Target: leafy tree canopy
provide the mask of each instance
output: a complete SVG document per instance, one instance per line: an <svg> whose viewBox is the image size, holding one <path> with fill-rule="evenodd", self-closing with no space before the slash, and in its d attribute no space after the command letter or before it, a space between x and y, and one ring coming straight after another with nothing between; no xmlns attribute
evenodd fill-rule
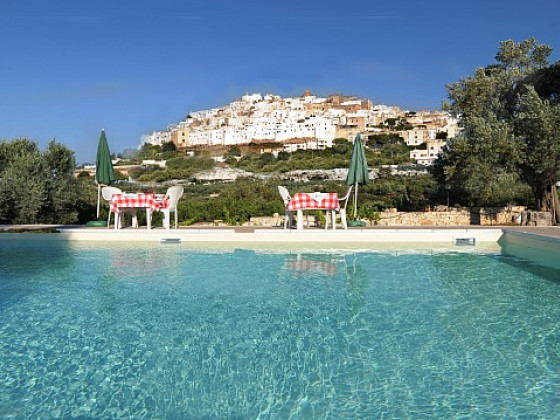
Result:
<svg viewBox="0 0 560 420"><path fill-rule="evenodd" d="M233 146L229 148L229 150L223 155L224 159L239 157L242 155L241 150L239 146Z"/></svg>
<svg viewBox="0 0 560 420"><path fill-rule="evenodd" d="M381 134L375 134L368 137L367 143L371 145L376 145L376 144L380 145L393 144L404 144L403 138L398 135L394 133L383 133Z"/></svg>
<svg viewBox="0 0 560 420"><path fill-rule="evenodd" d="M0 223L74 223L77 219L76 203L77 195L73 173L76 165L73 151L54 141L49 142L45 151L41 152L37 144L27 139L17 139L0 142L0 210Z"/></svg>
<svg viewBox="0 0 560 420"><path fill-rule="evenodd" d="M176 147L173 141L168 141L170 142L163 143L161 147L161 152L172 152L176 150Z"/></svg>
<svg viewBox="0 0 560 420"><path fill-rule="evenodd" d="M497 63L475 70L473 75L447 86L450 101L445 107L460 118L463 129L461 134L448 142L448 146L434 167L434 173L442 185L449 184L471 204L484 205L492 203L501 192L511 189L512 185L520 180L527 183L533 191L536 207L544 211L551 209L557 199L555 183L560 167L560 156L557 152L560 142L554 128L560 121L558 111L558 82L552 79L558 74L557 64L550 67L548 60L552 50L549 46L541 44L532 38L519 43L510 40L502 42L496 55Z"/></svg>
<svg viewBox="0 0 560 420"><path fill-rule="evenodd" d="M335 138L333 142L332 151L333 153L342 154L347 154L351 149L351 145L346 138Z"/></svg>

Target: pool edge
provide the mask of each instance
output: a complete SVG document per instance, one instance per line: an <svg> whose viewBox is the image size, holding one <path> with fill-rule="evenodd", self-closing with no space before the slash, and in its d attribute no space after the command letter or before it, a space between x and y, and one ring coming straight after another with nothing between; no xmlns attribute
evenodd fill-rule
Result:
<svg viewBox="0 0 560 420"><path fill-rule="evenodd" d="M0 235L0 240L52 240L79 241L96 241L111 242L115 241L138 242L163 242L173 240L198 243L215 242L279 243L319 243L323 244L374 243L446 243L454 246L457 240L472 239L474 243L495 243L503 236L503 228L471 228L467 227L449 228L429 228L357 229L326 231L319 229L306 229L302 231L277 229L263 229L255 228L248 230L231 228L205 229L188 228L167 230L159 229L148 230L144 229L125 229L116 231L112 229L100 228L59 227L56 233L4 233Z"/></svg>

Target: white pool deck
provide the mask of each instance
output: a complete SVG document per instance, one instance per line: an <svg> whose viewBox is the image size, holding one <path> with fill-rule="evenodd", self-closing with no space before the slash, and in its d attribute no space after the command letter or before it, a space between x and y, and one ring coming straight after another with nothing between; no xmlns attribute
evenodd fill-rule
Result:
<svg viewBox="0 0 560 420"><path fill-rule="evenodd" d="M560 241L560 227L482 227L476 226L454 227L377 227L340 229L326 231L320 228L309 228L301 230L276 228L242 227L212 227L198 228L192 227L166 230L161 228L148 229L144 228L126 228L119 230L80 226L56 225L0 225L0 229L5 232L0 235L0 239L21 240L30 239L37 240L46 239L50 240L119 242L149 242L156 243L175 242L196 244L197 243L250 243L277 244L314 243L326 246L355 244L425 243L445 243L453 246L459 242L466 243L473 240L478 244L485 243L496 243L505 232L509 232L545 238L555 241ZM27 229L54 228L59 232L54 234L32 233L9 233L14 229Z"/></svg>
<svg viewBox="0 0 560 420"><path fill-rule="evenodd" d="M326 231L322 229L286 230L280 229L260 229L234 228L196 229L153 230L147 230L127 229L120 231L108 233L106 229L88 232L81 229L65 229L60 231L62 235L67 236L69 240L135 241L166 241L178 239L182 242L240 242L263 243L313 243L330 244L369 243L440 242L447 242L451 243L460 238L475 238L476 242L497 242L503 232L498 229L423 229L419 230L403 229L385 229L381 230L365 229L355 229L331 231Z"/></svg>

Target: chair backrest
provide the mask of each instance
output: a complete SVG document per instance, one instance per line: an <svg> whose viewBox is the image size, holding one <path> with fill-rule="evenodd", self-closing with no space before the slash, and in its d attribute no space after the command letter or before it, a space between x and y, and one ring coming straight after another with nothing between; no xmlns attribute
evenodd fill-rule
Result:
<svg viewBox="0 0 560 420"><path fill-rule="evenodd" d="M118 188L109 186L104 186L101 191L103 199L107 201L111 200L113 194L122 194L122 190Z"/></svg>
<svg viewBox="0 0 560 420"><path fill-rule="evenodd" d="M346 209L349 198L351 194L352 188L353 190L353 185L350 185L348 188L345 196L340 198L339 199L340 208L342 208Z"/></svg>
<svg viewBox="0 0 560 420"><path fill-rule="evenodd" d="M168 203L168 208L171 209L176 210L178 201L180 199L184 192L184 188L181 186L171 186L173 187L169 187L166 193L166 198L167 196L169 200Z"/></svg>
<svg viewBox="0 0 560 420"><path fill-rule="evenodd" d="M291 196L288 191L286 187L282 186L278 186L278 189L281 196L284 202L284 206L285 204L287 206L291 199Z"/></svg>

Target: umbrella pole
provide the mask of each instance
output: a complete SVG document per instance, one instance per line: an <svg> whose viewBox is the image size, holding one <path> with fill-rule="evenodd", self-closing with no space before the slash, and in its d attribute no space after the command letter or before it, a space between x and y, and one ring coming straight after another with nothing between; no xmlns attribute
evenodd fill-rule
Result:
<svg viewBox="0 0 560 420"><path fill-rule="evenodd" d="M97 220L99 219L100 211L100 200L101 190L101 186L102 185L98 184L97 205Z"/></svg>
<svg viewBox="0 0 560 420"><path fill-rule="evenodd" d="M354 206L354 220L358 219L357 218L357 206L358 188L358 183L356 183L355 186Z"/></svg>

